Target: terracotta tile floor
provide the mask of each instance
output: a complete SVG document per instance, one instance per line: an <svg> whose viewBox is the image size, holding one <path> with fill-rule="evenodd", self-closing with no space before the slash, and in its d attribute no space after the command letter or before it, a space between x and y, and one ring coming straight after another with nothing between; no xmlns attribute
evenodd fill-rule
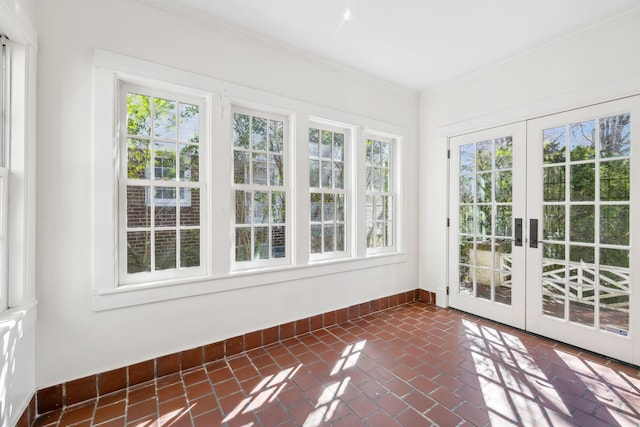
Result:
<svg viewBox="0 0 640 427"><path fill-rule="evenodd" d="M82 404L43 416L36 422L36 426L220 426L398 426L472 426L613 426L640 425L640 379L637 369L501 325L453 310L412 303L364 317L356 321L318 331L200 367L168 376Z"/></svg>

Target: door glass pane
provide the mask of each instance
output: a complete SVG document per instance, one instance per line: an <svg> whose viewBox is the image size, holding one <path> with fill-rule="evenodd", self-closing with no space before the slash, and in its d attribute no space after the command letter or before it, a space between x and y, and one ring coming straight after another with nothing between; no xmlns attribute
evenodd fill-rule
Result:
<svg viewBox="0 0 640 427"><path fill-rule="evenodd" d="M543 168L543 249L541 294L543 314L622 336L629 334L630 292L629 262L630 256L631 133L630 114L626 113L543 130L544 163ZM567 184L569 199L565 203ZM569 153L568 159L564 154L566 146Z"/></svg>

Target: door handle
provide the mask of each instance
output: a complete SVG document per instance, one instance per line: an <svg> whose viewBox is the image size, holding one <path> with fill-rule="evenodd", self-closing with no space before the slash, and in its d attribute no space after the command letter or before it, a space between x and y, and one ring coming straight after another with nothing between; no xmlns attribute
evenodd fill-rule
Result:
<svg viewBox="0 0 640 427"><path fill-rule="evenodd" d="M530 234L529 239L529 244L530 248L537 248L538 246L538 219L530 219L529 230Z"/></svg>
<svg viewBox="0 0 640 427"><path fill-rule="evenodd" d="M515 218L514 222L515 234L515 241L514 245L517 246L522 246L522 218Z"/></svg>

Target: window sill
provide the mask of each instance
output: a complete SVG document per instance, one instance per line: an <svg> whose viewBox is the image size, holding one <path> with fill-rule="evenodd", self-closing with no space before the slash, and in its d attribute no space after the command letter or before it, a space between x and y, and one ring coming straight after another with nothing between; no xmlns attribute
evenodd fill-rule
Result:
<svg viewBox="0 0 640 427"><path fill-rule="evenodd" d="M288 281L297 280L358 270L387 265L407 262L407 255L404 251L372 255L362 258L353 258L338 260L317 261L303 266L287 266L237 271L225 275L201 277L135 285L127 285L112 289L102 289L94 291L93 302L93 311L103 311L187 297L267 285Z"/></svg>
<svg viewBox="0 0 640 427"><path fill-rule="evenodd" d="M15 330L19 334L18 338L35 326L36 320L36 309L37 303L35 302L20 307L7 309L0 314L0 339Z"/></svg>

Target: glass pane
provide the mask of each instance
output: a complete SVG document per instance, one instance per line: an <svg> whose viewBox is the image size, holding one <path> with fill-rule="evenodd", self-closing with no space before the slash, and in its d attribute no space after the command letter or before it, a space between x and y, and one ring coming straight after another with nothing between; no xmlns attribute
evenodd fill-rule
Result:
<svg viewBox="0 0 640 427"><path fill-rule="evenodd" d="M339 133L335 133L334 135L333 156L334 160L339 161L343 161L344 159L344 134Z"/></svg>
<svg viewBox="0 0 640 427"><path fill-rule="evenodd" d="M383 177L384 169L380 168L376 168L374 169L373 182L373 190L377 192L381 192L383 188L382 181L383 181Z"/></svg>
<svg viewBox="0 0 640 427"><path fill-rule="evenodd" d="M492 235L492 205L479 205L477 208L478 217L477 220L477 233L481 235Z"/></svg>
<svg viewBox="0 0 640 427"><path fill-rule="evenodd" d="M283 155L275 155L269 154L269 184L275 186L283 186Z"/></svg>
<svg viewBox="0 0 640 427"><path fill-rule="evenodd" d="M262 259L269 259L269 227L254 227L254 247L253 260Z"/></svg>
<svg viewBox="0 0 640 427"><path fill-rule="evenodd" d="M332 165L330 161L322 161L321 164L321 169L322 187L324 188L328 188L328 189L332 188Z"/></svg>
<svg viewBox="0 0 640 427"><path fill-rule="evenodd" d="M374 218L374 197L370 195L367 195L366 200L366 216L367 222L372 222Z"/></svg>
<svg viewBox="0 0 640 427"><path fill-rule="evenodd" d="M474 265L479 267L494 268L492 256L492 239L478 239L476 246L476 253L474 261ZM478 278L478 272L475 277Z"/></svg>
<svg viewBox="0 0 640 427"><path fill-rule="evenodd" d="M179 140L187 142L199 142L199 106L181 103L179 105Z"/></svg>
<svg viewBox="0 0 640 427"><path fill-rule="evenodd" d="M235 249L236 259L237 262L247 261L251 260L251 227L241 227L236 229L236 245Z"/></svg>
<svg viewBox="0 0 640 427"><path fill-rule="evenodd" d="M630 139L631 126L630 113L600 119L600 154L601 158L619 157L624 156L629 156L631 151L631 137Z"/></svg>
<svg viewBox="0 0 640 427"><path fill-rule="evenodd" d="M249 174L250 168L249 152L245 151L240 151L234 150L234 183L239 184L249 184L250 182Z"/></svg>
<svg viewBox="0 0 640 427"><path fill-rule="evenodd" d="M181 188L180 207L180 226L200 226L200 189L196 188Z"/></svg>
<svg viewBox="0 0 640 427"><path fill-rule="evenodd" d="M128 172L127 176L131 179L146 179L150 178L151 170L150 168L151 164L151 159L150 140L136 139L128 138L128 157L127 161Z"/></svg>
<svg viewBox="0 0 640 427"><path fill-rule="evenodd" d="M267 119L257 117L253 117L252 122L251 131L252 147L254 150L265 151L267 150Z"/></svg>
<svg viewBox="0 0 640 427"><path fill-rule="evenodd" d="M393 238L394 240L394 226L392 221L389 221L385 223L385 231L386 247L392 247L394 243Z"/></svg>
<svg viewBox="0 0 640 427"><path fill-rule="evenodd" d="M283 136L283 122L279 121L269 121L269 151L276 153L283 153L284 149Z"/></svg>
<svg viewBox="0 0 640 427"><path fill-rule="evenodd" d="M127 273L130 274L142 272L151 272L151 233L148 231L127 232Z"/></svg>
<svg viewBox="0 0 640 427"><path fill-rule="evenodd" d="M545 205L543 208L543 228L542 232L544 240L564 240L566 227L565 209L565 205Z"/></svg>
<svg viewBox="0 0 640 427"><path fill-rule="evenodd" d="M272 228L272 258L282 258L286 256L286 230L284 226L277 226Z"/></svg>
<svg viewBox="0 0 640 427"><path fill-rule="evenodd" d="M467 174L475 172L475 144L467 144L459 146L460 174Z"/></svg>
<svg viewBox="0 0 640 427"><path fill-rule="evenodd" d="M169 139L173 140L177 139L177 102L160 98L154 98L154 135L156 138Z"/></svg>
<svg viewBox="0 0 640 427"><path fill-rule="evenodd" d="M460 206L460 215L459 222L460 220L459 228L461 233L471 234L474 233L474 210L473 206Z"/></svg>
<svg viewBox="0 0 640 427"><path fill-rule="evenodd" d="M251 224L251 191L236 190L235 203L236 205L235 212L236 210L235 221L236 224Z"/></svg>
<svg viewBox="0 0 640 427"><path fill-rule="evenodd" d="M512 237L512 206L507 206L497 205L496 208L496 216L495 220L496 226L495 235L500 236Z"/></svg>
<svg viewBox="0 0 640 427"><path fill-rule="evenodd" d="M309 153L310 157L319 157L319 138L320 132L318 129L310 128L309 131Z"/></svg>
<svg viewBox="0 0 640 427"><path fill-rule="evenodd" d="M381 156L381 166L385 167L386 168L390 168L391 166L391 144L387 143L382 143L381 148L382 149Z"/></svg>
<svg viewBox="0 0 640 427"><path fill-rule="evenodd" d="M150 227L150 200L149 195L152 188L148 186L127 186L127 227L131 228L144 227Z"/></svg>
<svg viewBox="0 0 640 427"><path fill-rule="evenodd" d="M474 272L474 268L469 266L460 266L459 269L459 290L458 288L459 293L469 295L473 295Z"/></svg>
<svg viewBox="0 0 640 427"><path fill-rule="evenodd" d="M253 224L265 224L269 222L269 203L268 192L264 191L255 191L253 201Z"/></svg>
<svg viewBox="0 0 640 427"><path fill-rule="evenodd" d="M374 228L374 232L375 246L378 247L385 247L385 230L384 223L380 222L376 222Z"/></svg>
<svg viewBox="0 0 640 427"><path fill-rule="evenodd" d="M286 197L284 192L273 192L271 195L272 223L282 223L286 222Z"/></svg>
<svg viewBox="0 0 640 427"><path fill-rule="evenodd" d="M624 245L629 245L630 226L629 219L629 205L607 205L600 207L601 211L600 218L600 242L605 244Z"/></svg>
<svg viewBox="0 0 640 427"><path fill-rule="evenodd" d="M258 185L267 185L267 155L263 153L253 153L252 157L253 179L252 183Z"/></svg>
<svg viewBox="0 0 640 427"><path fill-rule="evenodd" d="M322 130L321 133L322 142L321 140L321 157L327 159L331 159L332 155L332 149L333 143L332 132Z"/></svg>
<svg viewBox="0 0 640 427"><path fill-rule="evenodd" d="M512 167L513 156L512 137L508 135L508 137L499 138L495 140L495 163L496 169L506 169Z"/></svg>
<svg viewBox="0 0 640 427"><path fill-rule="evenodd" d="M476 297L478 298L490 300L492 299L492 281L493 271L489 269L479 268L475 268L476 290Z"/></svg>
<svg viewBox="0 0 640 427"><path fill-rule="evenodd" d="M322 222L322 193L310 193L310 222Z"/></svg>
<svg viewBox="0 0 640 427"><path fill-rule="evenodd" d="M492 141L483 141L476 144L476 150L477 170L482 171L491 170L493 167L493 152Z"/></svg>
<svg viewBox="0 0 640 427"><path fill-rule="evenodd" d="M336 204L336 220L339 221L344 221L346 220L345 209L345 195L343 194L339 194L335 196Z"/></svg>
<svg viewBox="0 0 640 427"><path fill-rule="evenodd" d="M489 173L476 174L476 179L477 183L476 188L476 195L478 203L489 203L493 201L492 184L492 178L493 174L489 172Z"/></svg>
<svg viewBox="0 0 640 427"><path fill-rule="evenodd" d="M324 194L323 199L323 221L327 222L328 221L335 221L335 211L334 194Z"/></svg>
<svg viewBox="0 0 640 427"><path fill-rule="evenodd" d="M590 264L592 265L589 269L591 275L593 275L593 265L595 261L595 249L592 247L590 247L571 245L570 248L570 264L572 268L579 268L579 277L582 279L586 273L584 264Z"/></svg>
<svg viewBox="0 0 640 427"><path fill-rule="evenodd" d="M180 230L180 267L184 268L189 267L196 267L200 266L200 230L198 229Z"/></svg>
<svg viewBox="0 0 640 427"><path fill-rule="evenodd" d="M170 187L155 187L155 226L158 227L175 227L177 217L176 208L177 204L176 197L176 188Z"/></svg>
<svg viewBox="0 0 640 427"><path fill-rule="evenodd" d="M570 195L571 201L591 201L595 200L595 163L588 163L586 164L572 165L570 170L571 176Z"/></svg>
<svg viewBox="0 0 640 427"><path fill-rule="evenodd" d="M566 179L565 172L565 166L558 166L556 167L547 167L543 169L544 178L543 179L543 197L545 202L550 202L565 201L565 183Z"/></svg>
<svg viewBox="0 0 640 427"><path fill-rule="evenodd" d="M331 252L335 251L335 229L334 225L328 225L324 224L324 252Z"/></svg>
<svg viewBox="0 0 640 427"><path fill-rule="evenodd" d="M310 249L311 253L322 253L322 225L310 225Z"/></svg>
<svg viewBox="0 0 640 427"><path fill-rule="evenodd" d="M176 176L176 145L173 143L154 142L154 179L171 180L175 180Z"/></svg>
<svg viewBox="0 0 640 427"><path fill-rule="evenodd" d="M180 155L180 176L181 180L195 182L199 181L199 148L197 145L181 144L179 145Z"/></svg>
<svg viewBox="0 0 640 427"><path fill-rule="evenodd" d="M630 200L630 165L629 160L618 160L614 161L600 162L600 200L607 201L626 201Z"/></svg>
<svg viewBox="0 0 640 427"><path fill-rule="evenodd" d="M377 220L382 220L386 219L385 214L384 197L378 195L375 199L375 203L374 207L375 217L373 217Z"/></svg>
<svg viewBox="0 0 640 427"><path fill-rule="evenodd" d="M494 283L495 301L504 304L511 305L512 297L512 240L507 240L497 239L495 246L495 260L496 264L495 268L499 270L494 273Z"/></svg>
<svg viewBox="0 0 640 427"><path fill-rule="evenodd" d="M381 166L382 164L381 156L382 152L382 146L383 146L382 142L378 141L373 141L372 152L372 162L374 166Z"/></svg>
<svg viewBox="0 0 640 427"><path fill-rule="evenodd" d="M250 124L250 118L248 115L240 114L234 114L233 133L233 137L234 147L238 148L249 149L250 134L249 130Z"/></svg>
<svg viewBox="0 0 640 427"><path fill-rule="evenodd" d="M474 203L474 192L475 184L473 176L469 175L459 175L459 199L460 203Z"/></svg>
<svg viewBox="0 0 640 427"><path fill-rule="evenodd" d="M346 246L346 242L345 225L343 224L340 224L336 225L336 251L344 251Z"/></svg>
<svg viewBox="0 0 640 427"><path fill-rule="evenodd" d="M496 172L495 197L495 201L499 203L508 203L512 202L512 171L504 171L502 172Z"/></svg>
<svg viewBox="0 0 640 427"><path fill-rule="evenodd" d="M177 249L176 242L176 230L155 230L155 266L156 270L176 269L176 264Z"/></svg>
<svg viewBox="0 0 640 427"><path fill-rule="evenodd" d="M629 329L629 294L609 291L601 289L599 293L599 306L600 328L612 333L623 336L627 336Z"/></svg>
<svg viewBox="0 0 640 427"><path fill-rule="evenodd" d="M549 280L543 280L542 299L543 306L542 309L544 315L562 319L565 317L565 294L566 296L565 284Z"/></svg>
<svg viewBox="0 0 640 427"><path fill-rule="evenodd" d="M563 126L543 130L543 148L544 162L545 164L564 163L566 158L566 128Z"/></svg>
<svg viewBox="0 0 640 427"><path fill-rule="evenodd" d="M385 214L384 220L392 220L393 218L393 197L389 196L383 196L383 202Z"/></svg>
<svg viewBox="0 0 640 427"><path fill-rule="evenodd" d="M371 166L373 163L373 141L371 140L367 140L366 143L366 158L367 166Z"/></svg>
<svg viewBox="0 0 640 427"><path fill-rule="evenodd" d="M471 255L474 250L474 238L469 236L460 236L459 241L459 263L464 264L472 264Z"/></svg>
<svg viewBox="0 0 640 427"><path fill-rule="evenodd" d="M566 258L565 249L565 245L561 244L550 244L548 243L543 245L543 254L544 258L554 259L559 260L563 260Z"/></svg>
<svg viewBox="0 0 640 427"><path fill-rule="evenodd" d="M610 267L623 267L618 269L610 269L622 272L626 274L628 280L629 254L629 250L625 249L600 248L600 267L601 271L606 270Z"/></svg>
<svg viewBox="0 0 640 427"><path fill-rule="evenodd" d="M571 161L588 160L595 159L595 121L586 121L581 123L571 124L569 132L569 141L570 157Z"/></svg>
<svg viewBox="0 0 640 427"><path fill-rule="evenodd" d="M320 186L320 180L319 161L317 160L310 160L309 163L309 175L310 187L315 188L321 187Z"/></svg>
<svg viewBox="0 0 640 427"><path fill-rule="evenodd" d="M369 190L373 190L373 180L374 168L372 167L367 167L366 170L366 189Z"/></svg>
<svg viewBox="0 0 640 427"><path fill-rule="evenodd" d="M334 178L333 182L335 190L336 189L344 189L344 164L339 162L335 162L334 165Z"/></svg>
<svg viewBox="0 0 640 427"><path fill-rule="evenodd" d="M149 136L151 124L150 101L148 96L131 93L127 93L127 131L129 135L138 136Z"/></svg>
<svg viewBox="0 0 640 427"><path fill-rule="evenodd" d="M594 206L590 205L591 206L570 206L570 229L569 240L576 242L581 242L594 243L594 229L595 225L594 216L595 211Z"/></svg>
<svg viewBox="0 0 640 427"><path fill-rule="evenodd" d="M591 286L587 286L577 283L570 283L569 288L569 320L576 323L587 326L594 327L594 313L595 289Z"/></svg>

